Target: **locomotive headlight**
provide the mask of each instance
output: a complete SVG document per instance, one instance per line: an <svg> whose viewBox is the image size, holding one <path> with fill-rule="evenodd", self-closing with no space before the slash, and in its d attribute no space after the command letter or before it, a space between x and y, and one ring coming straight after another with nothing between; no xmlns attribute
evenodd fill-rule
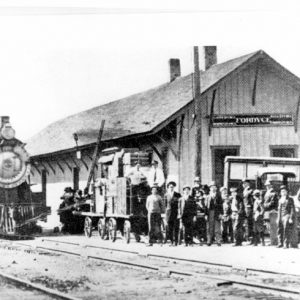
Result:
<svg viewBox="0 0 300 300"><path fill-rule="evenodd" d="M3 128L1 130L1 136L5 139L9 140L14 138L15 136L15 130L12 128L10 124L5 124Z"/></svg>

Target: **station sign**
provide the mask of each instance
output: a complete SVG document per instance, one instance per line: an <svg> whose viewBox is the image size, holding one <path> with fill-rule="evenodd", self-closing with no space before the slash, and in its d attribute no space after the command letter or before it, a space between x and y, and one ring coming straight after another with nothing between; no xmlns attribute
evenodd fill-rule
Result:
<svg viewBox="0 0 300 300"><path fill-rule="evenodd" d="M293 114L252 114L254 115L248 114L238 114L236 115L215 115L213 118L213 127L232 127L255 126L294 126L294 118Z"/></svg>

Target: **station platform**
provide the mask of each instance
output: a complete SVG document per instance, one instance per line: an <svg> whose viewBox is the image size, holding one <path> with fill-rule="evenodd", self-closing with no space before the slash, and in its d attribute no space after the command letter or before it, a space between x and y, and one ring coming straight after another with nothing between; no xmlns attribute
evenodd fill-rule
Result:
<svg viewBox="0 0 300 300"><path fill-rule="evenodd" d="M274 246L261 246L245 245L238 247L233 247L232 244L224 244L220 247L214 244L210 246L196 244L191 247L185 247L183 244L176 247L170 247L169 244L155 244L151 247L147 247L144 241L137 243L134 239L127 245L122 238L118 238L114 243L109 240L101 240L97 233L93 232L93 236L89 239L83 235L66 235L38 237L34 240L25 242L34 246L40 245L48 241L62 241L72 243L77 243L82 246L89 245L137 252L142 255L161 255L176 258L192 260L204 262L212 264L219 264L242 270L261 270L278 273L296 275L300 276L300 249L288 248L290 249L277 248Z"/></svg>

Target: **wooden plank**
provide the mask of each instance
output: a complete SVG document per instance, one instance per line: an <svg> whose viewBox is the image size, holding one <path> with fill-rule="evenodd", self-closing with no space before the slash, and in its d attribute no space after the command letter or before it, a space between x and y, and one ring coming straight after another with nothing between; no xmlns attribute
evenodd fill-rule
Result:
<svg viewBox="0 0 300 300"><path fill-rule="evenodd" d="M253 86L252 95L252 106L255 106L256 102L256 97L257 83L259 70L260 64L260 60L258 59L256 63L255 73Z"/></svg>
<svg viewBox="0 0 300 300"><path fill-rule="evenodd" d="M60 159L66 164L70 171L71 172L72 172L72 168L65 158L63 157Z"/></svg>
<svg viewBox="0 0 300 300"><path fill-rule="evenodd" d="M295 118L294 123L294 128L296 134L298 130L298 121L299 115L300 99L300 95L299 95L297 103Z"/></svg>
<svg viewBox="0 0 300 300"><path fill-rule="evenodd" d="M97 166L97 161L99 156L100 150L100 145L103 133L104 128L105 120L102 120L101 122L100 129L98 135L96 146L94 150L92 164L91 164L89 173L85 190L89 190L90 184L92 179L94 175L94 171L96 166Z"/></svg>
<svg viewBox="0 0 300 300"><path fill-rule="evenodd" d="M56 160L56 162L62 173L64 174L64 170L62 166L58 160Z"/></svg>
<svg viewBox="0 0 300 300"><path fill-rule="evenodd" d="M180 160L181 154L182 137L183 130L184 124L185 114L183 114L180 119L181 119L180 123L179 124L180 128L179 126L179 133L177 139L177 150L178 160Z"/></svg>
<svg viewBox="0 0 300 300"><path fill-rule="evenodd" d="M178 154L177 152L173 147L167 140L160 136L157 137L164 143L162 144L165 144L166 145L169 150L170 148L170 150L174 156L177 161L178 159Z"/></svg>
<svg viewBox="0 0 300 300"><path fill-rule="evenodd" d="M217 90L216 89L214 90L213 91L211 104L210 113L209 128L209 136L211 136L211 134L213 123L214 112L214 108L216 93Z"/></svg>
<svg viewBox="0 0 300 300"><path fill-rule="evenodd" d="M201 118L202 114L201 91L201 81L199 63L199 50L197 46L194 46L194 95L195 117L195 147L196 151L195 160L195 176L199 176L201 182L201 175L202 155L202 133Z"/></svg>
<svg viewBox="0 0 300 300"><path fill-rule="evenodd" d="M73 157L71 152L69 156L69 157L76 167L76 168L80 169L80 166L79 165Z"/></svg>
<svg viewBox="0 0 300 300"><path fill-rule="evenodd" d="M52 171L55 176L56 174L55 169L53 167L49 161L47 161L49 160L45 161Z"/></svg>

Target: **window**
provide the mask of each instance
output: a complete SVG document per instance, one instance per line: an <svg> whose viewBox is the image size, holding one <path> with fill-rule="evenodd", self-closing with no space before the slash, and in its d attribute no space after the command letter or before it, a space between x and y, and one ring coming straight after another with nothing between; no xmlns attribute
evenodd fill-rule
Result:
<svg viewBox="0 0 300 300"><path fill-rule="evenodd" d="M218 186L223 186L224 168L224 161L226 156L238 156L239 154L239 146L212 146L212 172L213 178ZM239 172L239 169L235 171Z"/></svg>
<svg viewBox="0 0 300 300"><path fill-rule="evenodd" d="M273 157L279 157L296 158L297 156L297 154L298 150L296 145L290 145L292 146L287 145L289 146L270 146L270 150L272 158Z"/></svg>

